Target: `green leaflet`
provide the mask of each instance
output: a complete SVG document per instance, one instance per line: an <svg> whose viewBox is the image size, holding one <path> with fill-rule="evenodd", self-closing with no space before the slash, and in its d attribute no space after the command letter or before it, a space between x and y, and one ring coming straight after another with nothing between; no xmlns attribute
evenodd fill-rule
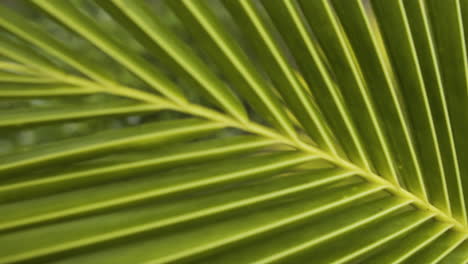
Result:
<svg viewBox="0 0 468 264"><path fill-rule="evenodd" d="M432 221L428 221L419 227L417 227L415 231L408 234L399 239L395 239L392 243L384 248L378 253L374 256L370 257L376 262L381 263L401 263L407 260L409 256L420 250L439 238L446 232L449 227L441 223L435 223Z"/></svg>
<svg viewBox="0 0 468 264"><path fill-rule="evenodd" d="M183 141L167 147L161 147L153 151L142 151L142 153L123 153L92 161L82 163L65 170L58 169L54 174L50 172L43 174L39 173L26 179L12 180L0 187L0 199L1 201L18 199L18 193L21 193L21 199L28 199L45 194L51 194L55 192L61 192L74 189L72 188L91 186L97 184L123 178L131 177L136 173L141 174L166 169L177 168L177 166L195 164L212 160L218 160L236 155L245 154L273 145L277 142L271 140L250 136L238 136L240 137L225 138L210 140L203 140L188 144Z"/></svg>
<svg viewBox="0 0 468 264"><path fill-rule="evenodd" d="M55 122L75 120L90 118L94 118L106 116L133 115L148 112L158 111L164 109L157 106L151 105L146 105L124 102L115 102L97 106L95 105L84 105L82 110L75 107L64 107L46 108L42 110L34 111L27 110L23 111L13 110L15 111L6 111L2 113L2 117L0 119L0 127L9 127L14 126L18 127L38 124L45 124Z"/></svg>
<svg viewBox="0 0 468 264"><path fill-rule="evenodd" d="M68 85L58 84L45 84L37 83L29 84L7 83L2 83L0 86L0 91L2 99L11 98L15 99L30 98L59 97L68 96L86 95L95 94L96 90L91 88L77 87L72 86Z"/></svg>
<svg viewBox="0 0 468 264"><path fill-rule="evenodd" d="M26 170L46 164L63 163L70 160L83 159L119 150L144 148L153 145L164 142L166 143L174 140L187 139L187 136L195 136L223 128L224 126L215 123L193 119L180 120L163 122L141 126L119 129L121 130L106 131L88 136L53 143L13 154L3 158L0 164L0 174L3 177L12 177L12 173Z"/></svg>
<svg viewBox="0 0 468 264"><path fill-rule="evenodd" d="M17 74L0 72L0 82L5 83L45 83L50 82L54 79L43 78L35 76L25 75L21 75Z"/></svg>

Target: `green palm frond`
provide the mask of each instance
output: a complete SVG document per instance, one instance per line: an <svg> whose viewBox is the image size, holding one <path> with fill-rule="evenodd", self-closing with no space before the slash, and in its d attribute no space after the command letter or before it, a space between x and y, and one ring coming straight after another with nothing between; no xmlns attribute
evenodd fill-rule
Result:
<svg viewBox="0 0 468 264"><path fill-rule="evenodd" d="M468 1L457 0L70 0L2 1L0 12L0 263L224 263L448 263L468 263L468 72L467 37Z"/></svg>

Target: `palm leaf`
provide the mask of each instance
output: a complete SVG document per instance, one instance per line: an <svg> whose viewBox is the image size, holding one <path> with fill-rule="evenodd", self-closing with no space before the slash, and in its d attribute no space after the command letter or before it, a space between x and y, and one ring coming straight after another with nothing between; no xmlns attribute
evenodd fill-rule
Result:
<svg viewBox="0 0 468 264"><path fill-rule="evenodd" d="M466 41L468 4L459 0L417 0L413 1L361 0L175 0L171 1L115 0L36 0L4 2L0 8L0 263L468 263L468 146L465 138L468 131L468 65Z"/></svg>

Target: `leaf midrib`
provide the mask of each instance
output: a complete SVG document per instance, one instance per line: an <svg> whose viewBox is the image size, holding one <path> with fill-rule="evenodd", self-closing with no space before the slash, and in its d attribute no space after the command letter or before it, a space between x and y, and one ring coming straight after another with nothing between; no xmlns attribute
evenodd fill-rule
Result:
<svg viewBox="0 0 468 264"><path fill-rule="evenodd" d="M387 191L399 197L406 199L415 205L418 209L428 211L434 214L436 219L440 221L445 222L452 226L454 230L464 234L468 239L468 225L464 225L450 215L431 204L430 202L419 197L399 186L393 184L389 181L371 171L360 167L345 159L328 153L297 138L291 138L280 134L276 131L270 128L250 121L238 120L226 115L208 108L187 102L172 102L159 96L127 86L115 83L111 84L107 83L100 83L69 74L53 75L52 77L62 82L79 86L85 88L90 88L94 89L96 93L101 92L124 97L144 103L151 104L171 110L201 117L213 121L222 123L223 125L235 128L261 136L275 140L279 143L284 144L330 162L337 166L355 173L372 183L379 184ZM50 75L45 72L41 72L41 74Z"/></svg>

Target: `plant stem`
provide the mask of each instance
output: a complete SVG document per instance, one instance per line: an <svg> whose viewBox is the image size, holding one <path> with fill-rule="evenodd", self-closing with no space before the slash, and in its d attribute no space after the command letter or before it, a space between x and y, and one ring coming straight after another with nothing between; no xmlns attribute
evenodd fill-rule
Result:
<svg viewBox="0 0 468 264"><path fill-rule="evenodd" d="M406 190L400 186L392 184L391 182L371 171L359 167L349 161L337 156L332 155L312 145L306 143L297 138L291 138L280 134L268 127L253 122L238 120L216 111L199 105L188 103L178 103L170 101L157 95L133 88L117 84L98 83L94 81L70 75L58 76L54 74L54 78L66 83L94 89L97 92L101 92L121 96L143 102L156 105L163 108L196 116L224 124L224 125L276 140L278 143L287 145L298 150L317 156L335 165L356 173L370 182L381 185L390 193L408 200L415 206L420 209L432 212L437 220L450 224L457 231L463 233L468 239L468 226L466 226L445 212L434 206L430 202L419 197Z"/></svg>

